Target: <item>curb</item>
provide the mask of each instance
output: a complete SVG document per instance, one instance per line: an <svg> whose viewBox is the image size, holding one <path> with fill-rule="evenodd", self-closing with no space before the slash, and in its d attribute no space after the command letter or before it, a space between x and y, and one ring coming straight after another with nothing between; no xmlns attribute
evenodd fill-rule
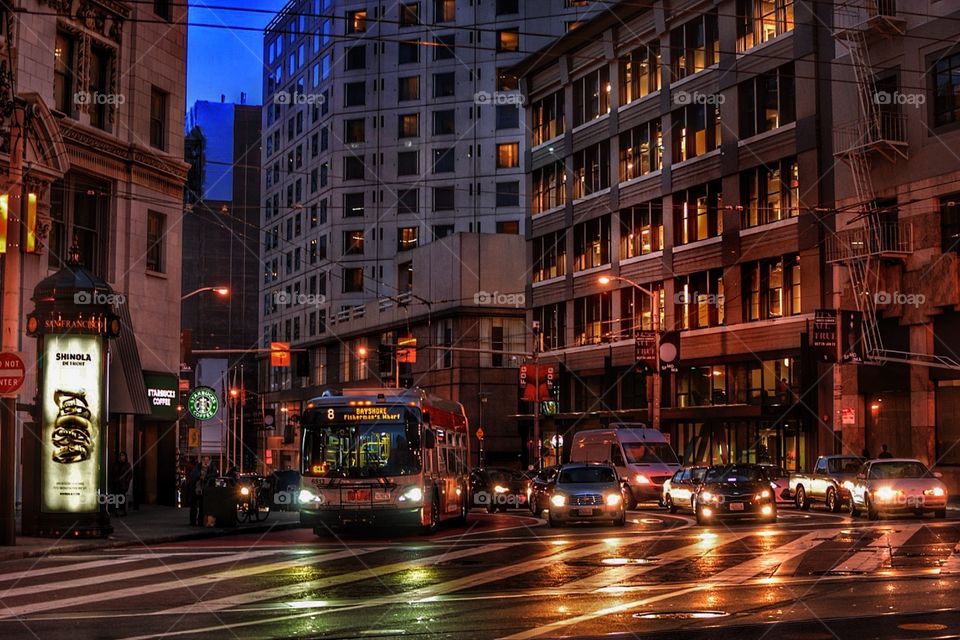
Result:
<svg viewBox="0 0 960 640"><path fill-rule="evenodd" d="M161 536L145 537L137 539L112 540L108 538L102 542L92 542L66 546L57 545L43 549L29 549L19 550L15 547L10 548L10 552L0 550L0 562L78 552L86 552L107 549L114 549L142 545L152 545L183 541L198 540L252 533L265 533L303 528L299 522L267 524L226 529L219 529L213 528L208 531L202 531L180 534L173 534Z"/></svg>

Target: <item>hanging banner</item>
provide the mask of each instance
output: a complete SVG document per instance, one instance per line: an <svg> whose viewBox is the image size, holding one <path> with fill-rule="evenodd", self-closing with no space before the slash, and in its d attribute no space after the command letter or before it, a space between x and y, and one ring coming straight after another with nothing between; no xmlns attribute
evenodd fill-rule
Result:
<svg viewBox="0 0 960 640"><path fill-rule="evenodd" d="M640 331L636 334L635 343L635 359L638 371L645 373L653 372L657 370L657 337L656 332L650 331Z"/></svg>
<svg viewBox="0 0 960 640"><path fill-rule="evenodd" d="M41 400L42 424L41 463L41 510L48 513L90 513L99 511L99 495L104 401L105 397L103 339L95 335L68 335L48 334L43 341Z"/></svg>
<svg viewBox="0 0 960 640"><path fill-rule="evenodd" d="M532 402L547 400L552 398L557 374L557 369L555 365L522 364L519 370L519 380L521 391L521 400Z"/></svg>
<svg viewBox="0 0 960 640"><path fill-rule="evenodd" d="M863 364L865 357L865 346L863 342L862 315L859 311L845 310L841 312L841 340L842 350L841 362L845 364Z"/></svg>
<svg viewBox="0 0 960 640"><path fill-rule="evenodd" d="M833 309L817 309L815 313L811 347L817 360L821 362L833 363L837 362L838 347L837 336L837 311Z"/></svg>

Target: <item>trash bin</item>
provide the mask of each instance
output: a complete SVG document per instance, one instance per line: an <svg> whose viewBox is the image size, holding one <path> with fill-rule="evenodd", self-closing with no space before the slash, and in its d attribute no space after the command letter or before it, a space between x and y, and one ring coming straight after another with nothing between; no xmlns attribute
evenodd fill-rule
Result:
<svg viewBox="0 0 960 640"><path fill-rule="evenodd" d="M212 517L214 521L213 526L220 528L237 526L237 506L236 487L222 487L214 486L204 488L203 498L204 514L205 519Z"/></svg>

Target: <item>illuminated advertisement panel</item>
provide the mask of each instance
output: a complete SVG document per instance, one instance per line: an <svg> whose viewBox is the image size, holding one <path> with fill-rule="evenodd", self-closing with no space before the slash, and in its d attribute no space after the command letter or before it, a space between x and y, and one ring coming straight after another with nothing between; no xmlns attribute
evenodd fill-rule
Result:
<svg viewBox="0 0 960 640"><path fill-rule="evenodd" d="M48 334L43 340L42 393L41 403L42 419L41 465L42 511L49 513L87 513L99 511L98 492L100 485L101 438L104 401L102 337L94 335L66 335Z"/></svg>

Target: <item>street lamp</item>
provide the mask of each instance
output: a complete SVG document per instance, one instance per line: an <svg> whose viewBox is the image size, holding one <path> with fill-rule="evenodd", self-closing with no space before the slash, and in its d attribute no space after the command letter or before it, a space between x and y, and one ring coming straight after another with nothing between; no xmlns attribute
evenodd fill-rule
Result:
<svg viewBox="0 0 960 640"><path fill-rule="evenodd" d="M210 286L208 287L202 287L181 296L181 301L185 300L198 294L207 291L212 291L221 297L227 297L230 291L228 287L220 286Z"/></svg>
<svg viewBox="0 0 960 640"><path fill-rule="evenodd" d="M650 416L651 426L655 429L660 430L661 396L660 343L660 298L658 293L642 286L628 278L610 275L603 275L598 278L598 284L605 286L616 280L624 282L651 298L652 318L652 329L655 335L655 349L656 357L655 364L656 370L654 376L647 376L650 382L651 392Z"/></svg>

